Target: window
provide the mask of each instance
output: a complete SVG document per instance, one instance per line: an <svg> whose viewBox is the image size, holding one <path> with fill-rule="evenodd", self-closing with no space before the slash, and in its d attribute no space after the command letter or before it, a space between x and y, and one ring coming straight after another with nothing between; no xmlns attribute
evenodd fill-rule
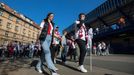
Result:
<svg viewBox="0 0 134 75"><path fill-rule="evenodd" d="M108 0L109 3L108 3L110 11L112 8L112 4L111 0Z"/></svg>
<svg viewBox="0 0 134 75"><path fill-rule="evenodd" d="M38 37L39 34L37 32L35 36Z"/></svg>
<svg viewBox="0 0 134 75"><path fill-rule="evenodd" d="M22 41L24 38L24 36L22 36Z"/></svg>
<svg viewBox="0 0 134 75"><path fill-rule="evenodd" d="M25 27L26 22L25 24L25 22L21 24L24 26Z"/></svg>
<svg viewBox="0 0 134 75"><path fill-rule="evenodd" d="M31 34L30 36L31 32L32 31L29 31L28 35L30 38Z"/></svg>
<svg viewBox="0 0 134 75"><path fill-rule="evenodd" d="M33 29L35 32L35 27L33 25Z"/></svg>
<svg viewBox="0 0 134 75"><path fill-rule="evenodd" d="M23 34L25 34L26 30L27 29L23 29Z"/></svg>
<svg viewBox="0 0 134 75"><path fill-rule="evenodd" d="M16 34L14 32L13 37L16 38Z"/></svg>
<svg viewBox="0 0 134 75"><path fill-rule="evenodd" d="M30 24L27 24L27 28L30 28Z"/></svg>
<svg viewBox="0 0 134 75"><path fill-rule="evenodd" d="M16 19L16 22L17 24L20 23L20 19Z"/></svg>
<svg viewBox="0 0 134 75"><path fill-rule="evenodd" d="M8 19L11 20L13 20L13 16L11 15L9 15Z"/></svg>
<svg viewBox="0 0 134 75"><path fill-rule="evenodd" d="M32 29L32 26L30 26L30 29Z"/></svg>
<svg viewBox="0 0 134 75"><path fill-rule="evenodd" d="M28 29L29 25L28 22L27 24L26 22L25 27L27 27Z"/></svg>
<svg viewBox="0 0 134 75"><path fill-rule="evenodd" d="M7 38L8 36L8 32L6 30L5 35Z"/></svg>
<svg viewBox="0 0 134 75"><path fill-rule="evenodd" d="M19 31L19 26L15 26L15 31Z"/></svg>
<svg viewBox="0 0 134 75"><path fill-rule="evenodd" d="M2 26L2 19L0 19L0 26Z"/></svg>
<svg viewBox="0 0 134 75"><path fill-rule="evenodd" d="M35 37L35 33L33 31L33 37Z"/></svg>
<svg viewBox="0 0 134 75"><path fill-rule="evenodd" d="M36 39L37 35L36 37L37 34L35 32L34 36Z"/></svg>
<svg viewBox="0 0 134 75"><path fill-rule="evenodd" d="M4 11L0 10L0 16L3 16L3 12Z"/></svg>
<svg viewBox="0 0 134 75"><path fill-rule="evenodd" d="M7 24L7 28L11 29L11 23L8 22Z"/></svg>

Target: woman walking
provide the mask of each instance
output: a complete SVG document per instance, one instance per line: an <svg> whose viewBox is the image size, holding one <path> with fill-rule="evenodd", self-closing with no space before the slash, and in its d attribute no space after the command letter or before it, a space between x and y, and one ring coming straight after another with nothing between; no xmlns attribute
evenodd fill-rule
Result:
<svg viewBox="0 0 134 75"><path fill-rule="evenodd" d="M41 31L39 39L41 44L42 48L41 58L36 66L37 71L40 73L42 73L42 66L44 61L46 61L48 69L49 69L52 74L53 75L60 75L55 71L58 70L55 66L53 62L52 61L51 57L50 46L53 35L53 31L54 25L53 20L54 14L52 13L48 13L47 18L46 16L46 20L45 18L41 23L40 28L41 26Z"/></svg>

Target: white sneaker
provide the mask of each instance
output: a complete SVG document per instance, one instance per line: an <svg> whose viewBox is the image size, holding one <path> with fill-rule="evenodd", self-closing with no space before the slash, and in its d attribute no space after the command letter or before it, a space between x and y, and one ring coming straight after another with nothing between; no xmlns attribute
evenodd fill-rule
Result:
<svg viewBox="0 0 134 75"><path fill-rule="evenodd" d="M55 68L56 71L60 69L56 68Z"/></svg>
<svg viewBox="0 0 134 75"><path fill-rule="evenodd" d="M37 70L39 73L43 73L41 69L37 69Z"/></svg>
<svg viewBox="0 0 134 75"><path fill-rule="evenodd" d="M52 71L52 75L60 75L60 74L53 72Z"/></svg>
<svg viewBox="0 0 134 75"><path fill-rule="evenodd" d="M54 63L56 64L56 59L54 59Z"/></svg>
<svg viewBox="0 0 134 75"><path fill-rule="evenodd" d="M86 73L87 71L84 67L83 65L79 66L78 68L81 72Z"/></svg>

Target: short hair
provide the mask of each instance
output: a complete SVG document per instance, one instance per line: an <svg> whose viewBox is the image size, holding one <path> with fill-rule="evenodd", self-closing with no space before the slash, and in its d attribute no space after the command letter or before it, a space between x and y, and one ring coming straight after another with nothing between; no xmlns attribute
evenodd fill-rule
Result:
<svg viewBox="0 0 134 75"><path fill-rule="evenodd" d="M68 33L66 32L68 31L63 31L63 35L65 32Z"/></svg>
<svg viewBox="0 0 134 75"><path fill-rule="evenodd" d="M86 15L84 13L80 13L79 16L79 20L81 17L81 15Z"/></svg>

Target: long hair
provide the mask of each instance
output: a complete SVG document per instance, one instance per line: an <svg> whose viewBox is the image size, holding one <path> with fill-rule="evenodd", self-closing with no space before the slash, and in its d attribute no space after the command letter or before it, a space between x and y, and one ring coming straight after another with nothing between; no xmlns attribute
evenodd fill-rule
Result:
<svg viewBox="0 0 134 75"><path fill-rule="evenodd" d="M49 12L44 20L46 22L48 22L48 19L51 14L54 14L50 12L50 14ZM51 21L52 25L54 25L54 23L55 22Z"/></svg>

